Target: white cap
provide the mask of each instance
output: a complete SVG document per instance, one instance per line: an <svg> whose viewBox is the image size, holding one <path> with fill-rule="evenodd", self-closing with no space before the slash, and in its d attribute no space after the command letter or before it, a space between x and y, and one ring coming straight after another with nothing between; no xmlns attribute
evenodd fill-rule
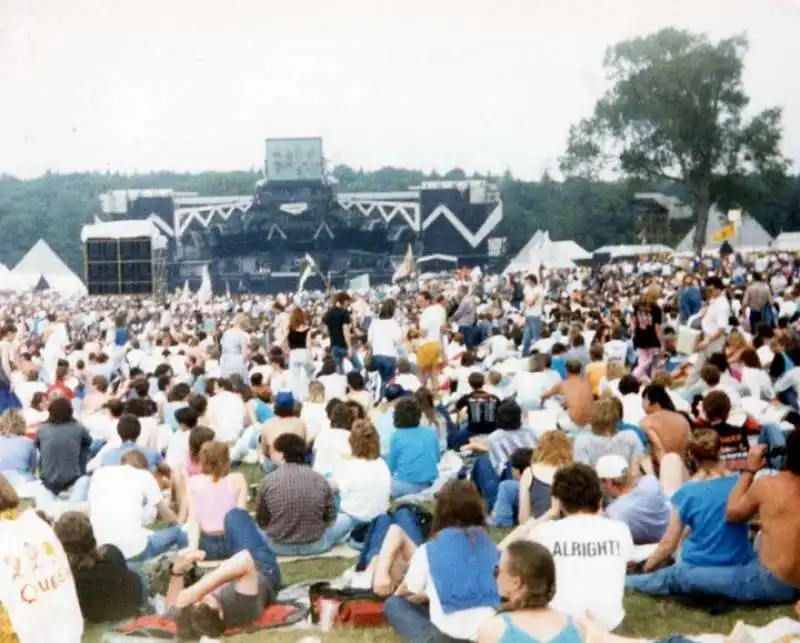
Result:
<svg viewBox="0 0 800 643"><path fill-rule="evenodd" d="M608 454L600 457L597 462L595 468L599 478L602 480L611 480L619 478L627 474L629 470L629 462L623 457L616 454Z"/></svg>

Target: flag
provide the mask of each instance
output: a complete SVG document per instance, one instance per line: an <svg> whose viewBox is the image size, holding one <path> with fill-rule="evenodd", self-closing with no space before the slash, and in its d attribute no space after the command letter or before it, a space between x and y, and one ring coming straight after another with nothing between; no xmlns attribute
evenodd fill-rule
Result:
<svg viewBox="0 0 800 643"><path fill-rule="evenodd" d="M396 269L391 280L394 283L410 276L413 271L413 265L414 259L411 245L409 244L403 261Z"/></svg>
<svg viewBox="0 0 800 643"><path fill-rule="evenodd" d="M231 298L231 294L230 285L229 281L226 280L226 299L230 300Z"/></svg>
<svg viewBox="0 0 800 643"><path fill-rule="evenodd" d="M306 252L303 262L303 266L300 275L298 285L297 294L301 293L304 289L305 283L317 270L317 266L313 258Z"/></svg>
<svg viewBox="0 0 800 643"><path fill-rule="evenodd" d="M183 289L181 296L181 301L185 302L189 302L191 299L191 292L189 284L189 280L187 279L184 284Z"/></svg>
<svg viewBox="0 0 800 643"><path fill-rule="evenodd" d="M197 293L198 305L203 306L210 302L213 296L213 292L209 268L207 264L203 266L201 284Z"/></svg>
<svg viewBox="0 0 800 643"><path fill-rule="evenodd" d="M715 241L722 241L733 238L736 233L736 226L733 224L729 224L724 226L723 226L715 232L713 233L712 238Z"/></svg>
<svg viewBox="0 0 800 643"><path fill-rule="evenodd" d="M357 277L350 279L348 286L348 290L356 292L365 292L369 291L370 287L370 278L369 274L364 274Z"/></svg>

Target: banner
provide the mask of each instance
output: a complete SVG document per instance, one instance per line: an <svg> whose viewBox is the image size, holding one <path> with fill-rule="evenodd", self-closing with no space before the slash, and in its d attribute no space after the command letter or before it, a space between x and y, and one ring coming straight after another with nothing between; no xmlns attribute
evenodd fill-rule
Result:
<svg viewBox="0 0 800 643"><path fill-rule="evenodd" d="M197 293L198 303L201 307L210 302L213 296L212 284L208 265L207 264L203 266L201 284Z"/></svg>
<svg viewBox="0 0 800 643"><path fill-rule="evenodd" d="M712 241L724 241L730 239L734 237L736 233L736 226L733 224L729 224L722 227L712 234Z"/></svg>

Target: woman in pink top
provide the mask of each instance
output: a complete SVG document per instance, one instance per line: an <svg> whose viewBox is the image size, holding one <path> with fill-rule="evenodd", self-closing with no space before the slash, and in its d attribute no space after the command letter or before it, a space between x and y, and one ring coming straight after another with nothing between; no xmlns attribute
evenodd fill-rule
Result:
<svg viewBox="0 0 800 643"><path fill-rule="evenodd" d="M200 549L206 553L206 560L224 560L230 556L224 537L224 522L226 514L235 507L246 509L247 497L247 482L241 473L230 473L230 458L228 444L212 441L204 444L200 452L200 462L202 474L189 478L189 503L188 530L189 548Z"/></svg>

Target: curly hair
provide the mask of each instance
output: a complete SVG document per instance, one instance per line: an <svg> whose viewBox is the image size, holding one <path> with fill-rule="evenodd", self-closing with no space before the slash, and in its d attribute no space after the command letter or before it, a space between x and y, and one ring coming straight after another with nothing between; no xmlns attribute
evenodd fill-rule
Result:
<svg viewBox="0 0 800 643"><path fill-rule="evenodd" d="M349 441L353 457L365 460L377 460L380 456L380 440L374 425L368 420L360 419L353 422L350 432Z"/></svg>
<svg viewBox="0 0 800 643"><path fill-rule="evenodd" d="M68 511L61 515L53 526L54 532L64 548L70 567L72 571L87 571L93 569L100 562L105 559L105 551L98 549L92 526L88 516L82 512L74 511Z"/></svg>
<svg viewBox="0 0 800 643"><path fill-rule="evenodd" d="M551 487L551 496L559 500L563 509L566 514L572 514L580 512L595 513L599 510L603 495L599 477L593 468L583 463L573 463L558 469L554 475Z"/></svg>

